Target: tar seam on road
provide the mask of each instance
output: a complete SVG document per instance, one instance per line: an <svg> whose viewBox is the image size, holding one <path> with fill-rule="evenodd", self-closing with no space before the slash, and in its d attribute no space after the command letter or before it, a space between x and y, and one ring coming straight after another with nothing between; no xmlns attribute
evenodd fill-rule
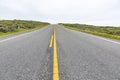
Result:
<svg viewBox="0 0 120 80"><path fill-rule="evenodd" d="M49 47L52 48L53 38L53 34L50 39L50 43Z"/></svg>
<svg viewBox="0 0 120 80"><path fill-rule="evenodd" d="M58 62L57 50L56 37L56 28L54 28L54 42L53 55L53 80L59 80L59 75Z"/></svg>

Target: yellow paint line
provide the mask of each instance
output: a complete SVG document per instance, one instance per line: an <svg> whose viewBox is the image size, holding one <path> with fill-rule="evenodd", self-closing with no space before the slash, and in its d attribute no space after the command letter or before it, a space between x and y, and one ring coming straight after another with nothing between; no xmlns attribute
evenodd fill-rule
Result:
<svg viewBox="0 0 120 80"><path fill-rule="evenodd" d="M52 47L53 39L53 35L52 35L50 40L50 44L49 47L51 48Z"/></svg>
<svg viewBox="0 0 120 80"><path fill-rule="evenodd" d="M56 37L56 28L54 28L54 45L53 52L54 50L53 57L53 80L59 80L59 75L58 62L57 50Z"/></svg>

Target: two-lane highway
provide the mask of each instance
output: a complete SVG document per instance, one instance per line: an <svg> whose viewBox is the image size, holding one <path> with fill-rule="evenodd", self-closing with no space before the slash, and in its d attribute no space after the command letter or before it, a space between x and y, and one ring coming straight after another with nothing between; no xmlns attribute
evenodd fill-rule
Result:
<svg viewBox="0 0 120 80"><path fill-rule="evenodd" d="M41 29L27 33L12 37L8 38L9 39L0 40L0 80L120 80L120 43L109 40L81 32L70 30L58 25L51 25Z"/></svg>

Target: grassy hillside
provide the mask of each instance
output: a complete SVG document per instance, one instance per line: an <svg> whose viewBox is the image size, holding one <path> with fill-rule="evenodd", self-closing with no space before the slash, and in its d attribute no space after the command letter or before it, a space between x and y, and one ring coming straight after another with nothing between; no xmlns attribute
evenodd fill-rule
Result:
<svg viewBox="0 0 120 80"><path fill-rule="evenodd" d="M9 34L13 34L13 33L25 31L39 28L43 27L47 25L49 25L49 23L41 22L37 21L33 21L21 20L0 20L0 36Z"/></svg>
<svg viewBox="0 0 120 80"><path fill-rule="evenodd" d="M115 39L120 40L120 27L104 26L95 26L91 25L79 24L60 24L66 27L67 28L80 31L83 32L84 32L96 35L105 37L110 38L111 38Z"/></svg>

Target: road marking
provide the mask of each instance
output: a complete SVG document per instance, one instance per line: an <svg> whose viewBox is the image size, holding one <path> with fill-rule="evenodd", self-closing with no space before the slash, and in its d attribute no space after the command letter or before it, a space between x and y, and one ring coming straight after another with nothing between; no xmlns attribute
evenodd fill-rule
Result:
<svg viewBox="0 0 120 80"><path fill-rule="evenodd" d="M103 40L109 42L117 44L120 44L120 42L115 41L108 38L105 38L101 36L94 35L82 32L84 34L90 35L92 37Z"/></svg>
<svg viewBox="0 0 120 80"><path fill-rule="evenodd" d="M14 39L28 35L29 35L35 32L41 30L39 29L37 30L36 30L24 33L19 34L5 39L1 40L0 39L0 43ZM1 36L0 38L2 38Z"/></svg>
<svg viewBox="0 0 120 80"><path fill-rule="evenodd" d="M21 37L32 33L33 32L29 32L27 33L26 33L18 35L11 37L10 37L6 39L0 40L0 43L3 42L10 40Z"/></svg>
<svg viewBox="0 0 120 80"><path fill-rule="evenodd" d="M46 28L48 27L46 25L46 27L36 30L31 31L29 32L30 31L23 33L21 33L17 35L10 37L8 35L8 38L1 40L0 39L0 43L14 39L25 36L35 33L41 30L41 31ZM1 36L0 38L2 38ZM13 35L14 35L14 34L13 33Z"/></svg>
<svg viewBox="0 0 120 80"><path fill-rule="evenodd" d="M82 32L80 32L86 35L87 34L89 36L99 39L109 42L117 44L120 44L120 42L119 41L115 41L108 38L104 38L104 37L91 34ZM78 32L78 31L77 30L77 32Z"/></svg>
<svg viewBox="0 0 120 80"><path fill-rule="evenodd" d="M120 44L120 42L115 41L103 38L98 36L93 36L99 39L101 39L105 41L111 42L116 44Z"/></svg>
<svg viewBox="0 0 120 80"><path fill-rule="evenodd" d="M58 65L58 61L57 50L56 37L56 28L54 28L54 45L53 52L54 50L53 57L53 80L59 80L59 74Z"/></svg>
<svg viewBox="0 0 120 80"><path fill-rule="evenodd" d="M53 39L53 34L50 39L50 43L49 47L51 48L52 47Z"/></svg>

